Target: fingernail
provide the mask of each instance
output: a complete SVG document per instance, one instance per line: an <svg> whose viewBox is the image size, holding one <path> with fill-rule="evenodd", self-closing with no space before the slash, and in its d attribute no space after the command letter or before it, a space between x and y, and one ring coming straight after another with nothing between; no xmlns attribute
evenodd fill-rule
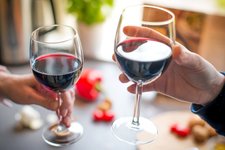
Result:
<svg viewBox="0 0 225 150"><path fill-rule="evenodd" d="M63 120L66 127L70 127L70 118L69 117L65 117L64 120Z"/></svg>

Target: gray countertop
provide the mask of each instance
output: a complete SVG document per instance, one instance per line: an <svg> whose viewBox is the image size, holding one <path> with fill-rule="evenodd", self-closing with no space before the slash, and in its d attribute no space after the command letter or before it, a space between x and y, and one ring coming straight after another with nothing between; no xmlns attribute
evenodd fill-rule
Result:
<svg viewBox="0 0 225 150"><path fill-rule="evenodd" d="M75 119L83 125L84 129L84 134L81 140L74 144L66 147L58 148L57 149L69 150L87 150L91 149L96 150L134 150L137 148L135 147L119 141L113 136L110 129L112 123L103 123L99 122L97 123L92 121L92 113L95 109L99 102L101 102L104 97L100 96L96 102L89 103L79 100L75 101L74 111L74 115ZM41 139L42 128L38 130L33 131L29 130L24 130L17 133L14 129L16 122L15 115L22 107L21 105L13 104L13 108L9 108L3 105L0 105L0 150L47 150L56 149L56 148L48 145ZM120 71L114 63L110 62L105 62L92 60L88 60L85 64L85 68L91 68L96 69L101 71L103 75L103 88L107 96L112 100L113 104L112 112L115 112L116 119L123 116L128 116L132 115L134 98L134 96L126 91L127 84L123 84L119 82L118 77ZM141 103L141 115L145 117L150 118L162 112L167 111L181 109L188 109L189 105L158 94L154 100L148 100L146 95ZM22 74L31 72L29 65L23 65L25 66L9 67L9 70L13 73ZM52 112L43 108L39 106L32 106L41 113L42 119L46 120L47 114L51 114Z"/></svg>

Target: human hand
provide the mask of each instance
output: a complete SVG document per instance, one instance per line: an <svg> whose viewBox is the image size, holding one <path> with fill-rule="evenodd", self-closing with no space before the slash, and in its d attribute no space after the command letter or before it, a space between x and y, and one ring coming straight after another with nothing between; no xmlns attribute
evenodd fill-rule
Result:
<svg viewBox="0 0 225 150"><path fill-rule="evenodd" d="M173 53L172 59L167 69L157 80L152 83L148 84L143 87L143 91L157 91L176 98L180 100L184 100L186 101L204 105L212 100L218 95L224 84L225 80L224 76L219 73L212 65L200 56L186 49L182 44L176 43L176 45L172 45ZM171 43L169 39L156 31L145 27L140 27L128 26L124 28L124 33L129 36L139 36L143 37L152 38L168 44ZM121 82L125 83L129 81L127 77L123 73L119 77ZM128 87L128 91L135 94L135 89L136 85L134 83ZM113 57L114 61L115 59L114 55Z"/></svg>
<svg viewBox="0 0 225 150"><path fill-rule="evenodd" d="M11 74L8 72L1 72L0 79L0 92L2 96L6 98L11 100L16 103L25 105L30 104L34 104L39 105L46 108L50 110L57 110L59 106L57 101L56 100L56 94L40 85L31 74L27 75L15 75ZM62 105L60 106L58 116L62 116L62 123L66 125L65 126L69 127L72 116L72 111L75 98L74 90L72 91L73 90L66 92L62 93Z"/></svg>
<svg viewBox="0 0 225 150"><path fill-rule="evenodd" d="M32 75L15 75L8 72L2 72L0 76L0 92L2 96L13 101L14 102L20 104L36 104L44 107L51 110L56 110L58 106L58 104L53 97L50 96L52 95L48 95L48 97L44 96L43 95L39 90L41 88L39 83L36 81Z"/></svg>
<svg viewBox="0 0 225 150"><path fill-rule="evenodd" d="M61 95L62 103L56 112L61 122L62 123L67 127L69 127L72 120L73 115L72 115L75 98L75 91L73 87L72 89L71 89L67 91L62 93Z"/></svg>
<svg viewBox="0 0 225 150"><path fill-rule="evenodd" d="M53 99L53 103L57 102L57 109L55 110L60 122L61 123L65 125L67 127L69 127L72 120L72 115L73 109L75 98L75 90L76 89L72 88L69 90L61 93L59 98L62 100L58 101L57 93L49 89L43 85L39 84L38 89L38 90L42 95Z"/></svg>

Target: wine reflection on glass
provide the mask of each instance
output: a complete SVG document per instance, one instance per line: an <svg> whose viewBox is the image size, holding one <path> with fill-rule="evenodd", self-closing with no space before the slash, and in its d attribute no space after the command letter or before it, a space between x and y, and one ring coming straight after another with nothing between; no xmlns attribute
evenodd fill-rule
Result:
<svg viewBox="0 0 225 150"><path fill-rule="evenodd" d="M71 27L64 25L53 25L41 27L32 32L31 36L30 45L30 63L32 70L33 74L37 80L39 82L47 88L57 93L57 100L59 104L59 107L56 114L59 114L59 109L62 103L62 99L61 97L62 93L71 89L72 89L79 78L83 67L83 61L84 61L82 49L80 42L79 36L77 31ZM59 119L59 123L50 126L44 129L42 136L45 142L53 146L62 146L69 145L78 141L82 137L83 131L83 127L77 122L72 122L69 128L62 124L62 116L58 115Z"/></svg>
<svg viewBox="0 0 225 150"><path fill-rule="evenodd" d="M150 120L140 116L140 103L143 89L143 85L150 83L158 79L166 69L170 62L172 55L172 50L171 46L175 43L175 19L174 14L170 11L166 9L159 7L148 5L134 5L136 6L131 6L124 9L120 17L116 33L114 47L114 51L115 59L121 70L127 77L131 81L136 84L136 96L133 115L132 117L125 117L117 119L113 124L111 129L114 135L120 140L128 143L134 145L144 144L152 142L156 138L158 133L157 128ZM163 40L166 36L168 40ZM160 36L165 37L160 39Z"/></svg>

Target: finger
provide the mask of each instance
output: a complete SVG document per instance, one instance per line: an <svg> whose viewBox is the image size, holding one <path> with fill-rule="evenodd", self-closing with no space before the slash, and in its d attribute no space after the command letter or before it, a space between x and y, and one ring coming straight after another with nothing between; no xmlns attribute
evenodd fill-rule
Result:
<svg viewBox="0 0 225 150"><path fill-rule="evenodd" d="M62 105L60 107L60 115L61 113L62 117L65 117L67 114L69 109L70 110L73 108L72 97L70 93L71 92L65 92L61 94L62 101Z"/></svg>
<svg viewBox="0 0 225 150"><path fill-rule="evenodd" d="M143 86L143 92L155 91L154 83L150 84L148 84ZM135 94L136 92L136 84L131 84L133 85L128 86L127 90L131 93Z"/></svg>
<svg viewBox="0 0 225 150"><path fill-rule="evenodd" d="M24 82L29 85L36 85L38 83L32 74L25 74L27 75L23 75L17 76L18 79L19 77L21 81Z"/></svg>
<svg viewBox="0 0 225 150"><path fill-rule="evenodd" d="M112 56L112 60L115 61L116 61L114 53Z"/></svg>
<svg viewBox="0 0 225 150"><path fill-rule="evenodd" d="M36 88L37 86L37 89L43 96L48 97L53 99L57 99L57 93L51 90L43 85L42 85L38 83L37 82Z"/></svg>
<svg viewBox="0 0 225 150"><path fill-rule="evenodd" d="M62 123L66 126L70 126L70 122L72 115L74 101L75 99L73 95L76 95L73 92L69 91L62 93L62 104L60 108L60 114L62 117Z"/></svg>
<svg viewBox="0 0 225 150"><path fill-rule="evenodd" d="M66 118L65 116L62 120L62 122L67 128L70 127L71 121L71 117L66 116Z"/></svg>
<svg viewBox="0 0 225 150"><path fill-rule="evenodd" d="M42 96L41 94L36 91L32 89L28 89L27 92L29 92L27 98L28 100L26 101L30 104L34 104L39 105L46 108L50 110L56 110L58 107L58 102L54 99Z"/></svg>
<svg viewBox="0 0 225 150"><path fill-rule="evenodd" d="M167 37L159 32L156 31L152 29L145 27L129 26L125 26L127 27L124 27L123 31L126 35L130 36L139 37L143 37L152 38L167 44L171 44L171 40Z"/></svg>
<svg viewBox="0 0 225 150"><path fill-rule="evenodd" d="M121 74L119 75L119 79L122 83L126 83L130 81L129 80L126 76L127 75Z"/></svg>
<svg viewBox="0 0 225 150"><path fill-rule="evenodd" d="M173 51L173 57L176 61L179 57L181 52L181 49L179 45L175 45L172 47Z"/></svg>
<svg viewBox="0 0 225 150"><path fill-rule="evenodd" d="M177 45L173 46L173 58L174 60L178 65L190 68L196 68L196 65L197 67L199 63L200 63L198 59L200 57L196 57L196 54L189 51L183 46L179 44L180 45Z"/></svg>
<svg viewBox="0 0 225 150"><path fill-rule="evenodd" d="M71 101L72 99L74 103L75 99L75 87L74 87L69 90L69 92L71 97Z"/></svg>
<svg viewBox="0 0 225 150"><path fill-rule="evenodd" d="M63 117L62 118L62 123L67 127L69 127L71 123L72 117L72 110L71 109L67 109L67 114Z"/></svg>
<svg viewBox="0 0 225 150"><path fill-rule="evenodd" d="M133 84L129 86L128 85L127 89L129 92L134 94L135 92L136 94L136 84Z"/></svg>
<svg viewBox="0 0 225 150"><path fill-rule="evenodd" d="M73 109L68 109L66 116L67 117L73 118L72 117L72 115Z"/></svg>
<svg viewBox="0 0 225 150"><path fill-rule="evenodd" d="M17 84L20 85L21 85L21 91L26 91L24 94L19 97L16 98L22 100L18 100L17 103L24 104L34 104L39 105L46 108L50 110L55 110L58 108L58 104L54 97L50 97L40 92L37 87L41 85L35 80L35 79L32 74L29 74L25 75L13 75L14 78L16 78Z"/></svg>

